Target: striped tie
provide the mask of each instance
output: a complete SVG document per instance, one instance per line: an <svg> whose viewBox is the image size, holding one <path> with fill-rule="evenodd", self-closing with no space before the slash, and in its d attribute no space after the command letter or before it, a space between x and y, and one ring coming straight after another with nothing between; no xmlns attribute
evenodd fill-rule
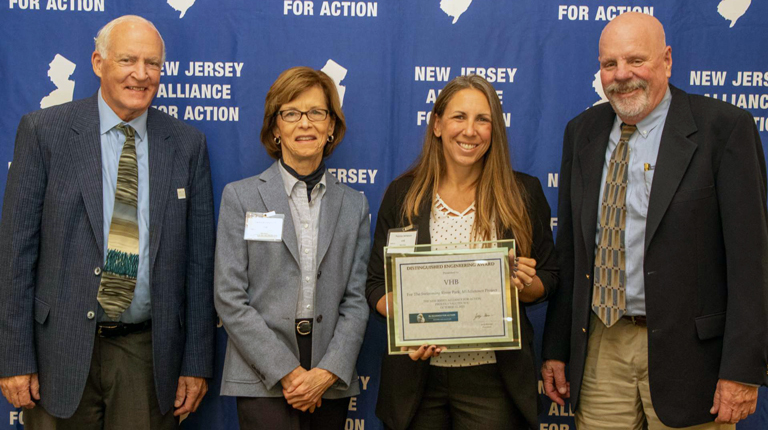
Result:
<svg viewBox="0 0 768 430"><path fill-rule="evenodd" d="M115 127L127 137L119 160L114 208L109 231L107 256L103 271L97 299L110 319L117 320L132 302L136 281L139 258L139 234L137 213L138 189L138 171L134 129L128 125L121 124Z"/></svg>
<svg viewBox="0 0 768 430"><path fill-rule="evenodd" d="M626 301L625 286L626 282L625 257L626 194L628 173L629 151L628 141L637 128L636 125L621 124L621 136L617 146L612 154L605 182L604 194L601 209L600 225L601 231L596 255L592 306L593 310L606 326L610 327L626 313Z"/></svg>

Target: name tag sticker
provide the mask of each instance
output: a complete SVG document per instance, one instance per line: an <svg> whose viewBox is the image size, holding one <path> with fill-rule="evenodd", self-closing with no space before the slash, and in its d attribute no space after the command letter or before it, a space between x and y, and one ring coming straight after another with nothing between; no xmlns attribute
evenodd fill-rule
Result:
<svg viewBox="0 0 768 430"><path fill-rule="evenodd" d="M414 229L412 225L407 227L398 229L390 229L388 232L387 247L396 247L415 246L417 241L417 236L418 230ZM406 251L402 249L397 251L399 252ZM411 248L410 252L413 252L414 248Z"/></svg>
<svg viewBox="0 0 768 430"><path fill-rule="evenodd" d="M247 212L245 220L244 240L278 242L282 240L282 230L285 215L273 212L265 213L251 212Z"/></svg>
<svg viewBox="0 0 768 430"><path fill-rule="evenodd" d="M186 197L185 188L178 188L177 191L177 196L179 200L187 198Z"/></svg>

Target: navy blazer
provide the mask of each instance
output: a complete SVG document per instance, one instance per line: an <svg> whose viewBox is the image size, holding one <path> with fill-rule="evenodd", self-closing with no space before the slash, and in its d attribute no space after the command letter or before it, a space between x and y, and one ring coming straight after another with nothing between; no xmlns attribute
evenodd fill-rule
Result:
<svg viewBox="0 0 768 430"><path fill-rule="evenodd" d="M0 225L0 377L39 372L41 404L52 416L70 418L79 404L89 371L96 329L98 304L97 299L101 269L104 264L101 153L97 100L95 96L27 114L21 119L16 138L13 162L8 176ZM150 276L154 378L161 412L165 413L172 408L179 376L212 377L216 319L212 297L214 237L214 216L209 163L204 135L194 128L150 107L147 120L149 159L150 202ZM185 198L180 197L179 189L184 189Z"/></svg>
<svg viewBox="0 0 768 430"><path fill-rule="evenodd" d="M687 427L714 420L710 412L718 378L760 385L768 382L768 221L766 210L766 168L762 145L751 114L719 100L688 94L671 86L672 99L662 134L648 208L645 239L644 271L650 389L655 411L666 426ZM602 171L609 135L616 114L607 102L589 109L572 120L566 127L560 176L557 243L562 287L550 301L544 335L543 358L570 362L571 403L577 407L587 350L591 304L597 218Z"/></svg>

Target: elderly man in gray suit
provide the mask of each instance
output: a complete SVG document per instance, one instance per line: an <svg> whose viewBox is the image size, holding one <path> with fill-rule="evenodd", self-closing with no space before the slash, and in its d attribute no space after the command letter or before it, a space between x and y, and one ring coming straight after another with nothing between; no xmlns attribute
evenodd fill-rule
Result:
<svg viewBox="0 0 768 430"><path fill-rule="evenodd" d="M4 396L15 406L28 408L24 421L30 429L136 429L177 428L179 415L194 411L207 390L206 380L213 372L215 317L212 300L214 221L210 174L205 137L198 130L149 107L156 93L165 52L162 38L150 22L136 15L114 19L99 32L92 58L93 70L102 82L98 93L92 97L24 115L19 125L12 167L9 172L0 225L0 384Z"/></svg>

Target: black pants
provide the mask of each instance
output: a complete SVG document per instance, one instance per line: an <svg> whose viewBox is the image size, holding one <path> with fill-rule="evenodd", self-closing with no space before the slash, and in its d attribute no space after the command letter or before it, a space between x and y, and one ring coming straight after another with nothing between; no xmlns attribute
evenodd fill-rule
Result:
<svg viewBox="0 0 768 430"><path fill-rule="evenodd" d="M284 397L270 397L237 397L237 404L240 430L343 430L346 420L349 398L331 400L327 399L322 399L322 405L312 413L299 411L288 404ZM301 366L306 369L311 369L312 335L302 336L297 334Z"/></svg>
<svg viewBox="0 0 768 430"><path fill-rule="evenodd" d="M241 430L343 430L346 419L349 398L338 399L334 400L323 399L321 407L315 409L314 413L302 412L288 404L285 398L247 397L237 397L237 404L238 417Z"/></svg>
<svg viewBox="0 0 768 430"><path fill-rule="evenodd" d="M426 390L422 398L415 416L408 427L412 430L468 430L472 429L491 430L528 429L528 424L509 396L503 384L499 370L496 364L452 368L446 367L430 366Z"/></svg>

